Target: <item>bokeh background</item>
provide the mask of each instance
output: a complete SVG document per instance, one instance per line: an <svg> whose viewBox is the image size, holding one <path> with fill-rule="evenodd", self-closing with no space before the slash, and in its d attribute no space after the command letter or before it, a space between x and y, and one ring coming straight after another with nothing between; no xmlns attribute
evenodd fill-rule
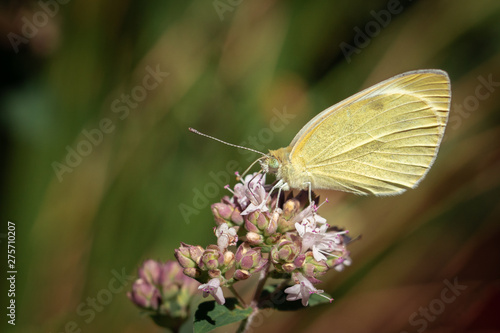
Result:
<svg viewBox="0 0 500 333"><path fill-rule="evenodd" d="M231 160L243 171L255 157L187 132L190 126L229 141L264 150L286 146L301 127L318 112L372 84L408 70L432 68L447 70L452 82L452 108L444 142L432 170L418 188L400 196L380 198L329 192L320 193L331 200L319 212L331 222L363 237L351 245L353 265L341 273L330 272L321 287L335 297L335 303L294 312L277 312L264 317L259 332L500 332L500 2L494 0L344 1L134 1L3 1L0 10L1 48L0 102L2 190L1 233L2 268L6 259L6 221L16 222L17 280L16 289L17 315L15 332L146 332L162 332L126 299L127 285L106 304L92 310L87 301L107 287L116 272L133 275L144 258L173 259L173 252L181 241L205 246L214 242L213 220L209 206L225 194L221 186L213 191L213 173L223 175ZM462 285L452 303L442 303L445 281ZM2 310L7 303L4 271L1 284ZM94 145L81 143L100 128L101 137L94 133ZM0 330L12 329L3 313ZM70 150L82 151L87 156L67 157ZM248 299L252 285L239 286ZM270 125L279 114L285 126ZM364 39L360 35L368 29L372 36ZM419 309L432 307L426 317ZM156 71L156 84L147 78ZM235 331L232 325L219 332ZM67 322L77 323L68 331Z"/></svg>

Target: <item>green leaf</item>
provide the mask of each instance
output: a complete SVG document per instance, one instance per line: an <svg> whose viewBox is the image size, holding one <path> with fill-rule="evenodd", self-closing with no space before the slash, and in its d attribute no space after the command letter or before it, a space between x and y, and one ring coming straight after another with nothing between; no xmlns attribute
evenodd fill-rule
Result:
<svg viewBox="0 0 500 333"><path fill-rule="evenodd" d="M287 301L284 291L288 286L281 289L277 289L277 285L269 285L264 288L259 303L259 308L272 308L281 311L293 311L302 309L326 303L330 303L328 299L317 294L313 294L309 299L308 307L304 307L301 302L301 300L293 301ZM330 295L323 293L324 296L330 297Z"/></svg>
<svg viewBox="0 0 500 333"><path fill-rule="evenodd" d="M252 308L249 307L244 309L239 306L237 306L238 302L235 298L226 298L226 301L224 305L219 305L214 301L204 302L200 304L195 314L194 323L194 333L200 333L209 332L218 327L226 325L246 319L252 312Z"/></svg>

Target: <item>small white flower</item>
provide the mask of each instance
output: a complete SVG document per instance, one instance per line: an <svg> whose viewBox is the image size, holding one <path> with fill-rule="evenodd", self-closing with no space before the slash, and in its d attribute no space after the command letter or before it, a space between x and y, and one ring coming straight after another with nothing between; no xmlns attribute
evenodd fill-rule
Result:
<svg viewBox="0 0 500 333"><path fill-rule="evenodd" d="M220 280L217 278L212 278L207 284L203 284L198 287L198 289L203 291L203 297L207 297L209 294L213 296L215 300L218 304L222 305L225 303L225 299L222 290L220 286Z"/></svg>
<svg viewBox="0 0 500 333"><path fill-rule="evenodd" d="M313 255L315 260L319 261L328 259L324 254L330 254L334 249L334 243L333 236L328 234L324 232L319 233L313 232L307 232L303 235L302 242L302 246L304 251L308 249L312 249Z"/></svg>
<svg viewBox="0 0 500 333"><path fill-rule="evenodd" d="M215 234L218 239L217 244L221 251L224 252L227 248L228 246L235 245L237 244L238 238L236 229L232 227L230 227L225 223L220 225L214 230Z"/></svg>
<svg viewBox="0 0 500 333"><path fill-rule="evenodd" d="M313 294L320 294L324 292L323 290L319 290L315 288L311 282L305 277L301 274L297 274L296 277L299 283L284 290L288 294L286 298L287 301L295 301L301 299L302 305L307 307L309 300L310 296ZM334 300L323 295L320 296L325 297L331 301Z"/></svg>
<svg viewBox="0 0 500 333"><path fill-rule="evenodd" d="M314 204L312 204L306 208L295 217L295 226L297 231L302 238L306 232L325 233L329 226L326 222L326 219L320 216L316 213L316 209Z"/></svg>
<svg viewBox="0 0 500 333"><path fill-rule="evenodd" d="M307 214L302 216L302 221L295 223L295 227L299 235L302 239L302 251L304 252L311 248L315 261L322 261L327 260L327 255L334 256L332 253L333 251L344 253L345 251L345 247L343 243L342 235L348 232L347 231L337 232L328 232L329 225L324 218L315 213L313 205L311 205L303 211L307 210Z"/></svg>

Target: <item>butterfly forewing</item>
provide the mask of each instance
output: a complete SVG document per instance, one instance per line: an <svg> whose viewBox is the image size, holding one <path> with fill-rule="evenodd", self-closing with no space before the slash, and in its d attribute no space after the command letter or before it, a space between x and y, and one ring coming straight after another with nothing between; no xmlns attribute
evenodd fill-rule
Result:
<svg viewBox="0 0 500 333"><path fill-rule="evenodd" d="M435 158L447 121L450 99L449 79L445 72L428 70L405 73L375 85L324 111L314 118L303 128L292 142L292 150L289 157L292 165L304 165L314 184L314 188L333 189L363 194L374 194L378 195L397 194L409 188L415 187L431 166Z"/></svg>

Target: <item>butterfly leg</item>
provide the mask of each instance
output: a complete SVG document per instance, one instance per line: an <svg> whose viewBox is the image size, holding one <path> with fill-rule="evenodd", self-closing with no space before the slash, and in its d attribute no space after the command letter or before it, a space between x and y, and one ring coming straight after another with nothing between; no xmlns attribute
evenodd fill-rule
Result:
<svg viewBox="0 0 500 333"><path fill-rule="evenodd" d="M311 206L312 200L312 183L310 182L305 182L302 184L306 185L307 183L308 187L308 193L309 203Z"/></svg>
<svg viewBox="0 0 500 333"><path fill-rule="evenodd" d="M268 197L269 200L270 198L272 193L276 188L278 189L278 193L277 197L275 211L278 207L279 199L280 199L281 191L288 188L288 183L284 182L281 178L271 189L269 192Z"/></svg>
<svg viewBox="0 0 500 333"><path fill-rule="evenodd" d="M283 186L280 186L278 189L278 193L276 202L275 211L278 207L279 201L281 193Z"/></svg>

